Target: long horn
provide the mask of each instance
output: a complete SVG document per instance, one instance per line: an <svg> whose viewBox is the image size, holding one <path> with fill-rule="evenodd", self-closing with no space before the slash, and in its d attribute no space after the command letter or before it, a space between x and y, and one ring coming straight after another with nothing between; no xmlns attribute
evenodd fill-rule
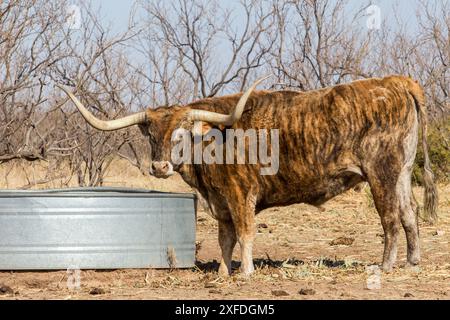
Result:
<svg viewBox="0 0 450 320"><path fill-rule="evenodd" d="M258 84L270 77L272 75L269 75L258 80L242 95L237 104L234 110L228 115L202 110L194 110L190 111L189 116L191 120L196 121L204 121L216 124L222 124L228 126L232 125L240 119L244 110L246 102L251 94Z"/></svg>
<svg viewBox="0 0 450 320"><path fill-rule="evenodd" d="M147 117L145 112L139 112L119 119L106 121L101 120L97 118L85 108L81 102L77 99L73 93L69 91L66 87L56 84L57 87L64 91L67 95L73 102L87 122L96 129L104 131L111 131L120 129L124 128L141 123L147 122Z"/></svg>

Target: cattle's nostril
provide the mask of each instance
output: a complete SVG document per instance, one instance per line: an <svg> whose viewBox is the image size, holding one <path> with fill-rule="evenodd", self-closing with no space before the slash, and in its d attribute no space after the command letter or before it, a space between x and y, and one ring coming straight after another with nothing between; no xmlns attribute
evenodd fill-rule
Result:
<svg viewBox="0 0 450 320"><path fill-rule="evenodd" d="M155 163L153 162L152 161L151 168L154 172L156 169Z"/></svg>
<svg viewBox="0 0 450 320"><path fill-rule="evenodd" d="M167 162L162 165L162 169L166 170L167 168L168 170L168 163Z"/></svg>

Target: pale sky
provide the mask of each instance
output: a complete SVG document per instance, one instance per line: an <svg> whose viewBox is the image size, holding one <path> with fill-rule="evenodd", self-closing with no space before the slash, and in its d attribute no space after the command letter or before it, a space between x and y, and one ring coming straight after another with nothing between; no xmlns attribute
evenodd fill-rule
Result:
<svg viewBox="0 0 450 320"><path fill-rule="evenodd" d="M129 16L134 0L92 0L94 7L101 6L101 14L104 19L104 22L111 23L115 31L119 32L126 30ZM412 28L416 23L416 12L419 7L417 0L373 0L372 3L379 6L381 10L381 17L386 19L389 25L395 28L396 22L392 8L394 6L398 6L400 10L401 18L408 20ZM359 6L363 2L360 0L351 0L350 5L354 4L355 6ZM232 8L234 3L239 3L239 0L225 0ZM440 0L428 0L431 1L442 1Z"/></svg>

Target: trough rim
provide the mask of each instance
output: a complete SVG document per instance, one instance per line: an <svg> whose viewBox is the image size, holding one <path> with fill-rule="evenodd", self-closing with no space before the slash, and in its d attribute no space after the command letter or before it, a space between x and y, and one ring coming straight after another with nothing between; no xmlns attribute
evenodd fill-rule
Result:
<svg viewBox="0 0 450 320"><path fill-rule="evenodd" d="M182 198L195 199L198 197L193 193L183 193L165 192L147 189L141 189L117 187L78 187L74 188L50 189L29 190L9 189L0 190L0 198L13 197L95 197L99 198L103 197L148 198Z"/></svg>

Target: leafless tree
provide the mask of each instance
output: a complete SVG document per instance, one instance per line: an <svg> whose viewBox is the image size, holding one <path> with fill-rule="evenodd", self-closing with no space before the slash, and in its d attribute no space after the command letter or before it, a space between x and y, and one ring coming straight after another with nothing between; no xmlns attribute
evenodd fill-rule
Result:
<svg viewBox="0 0 450 320"><path fill-rule="evenodd" d="M307 1L282 1L274 0L272 4L277 21L275 31L279 38L273 47L268 62L278 78L278 82L290 87L307 90L329 86L356 78L368 77L364 67L368 62L366 58L370 49L372 32L361 32L361 23L366 6L363 5L352 12L348 10L349 4L346 0L331 1L327 0Z"/></svg>
<svg viewBox="0 0 450 320"><path fill-rule="evenodd" d="M140 38L137 47L144 55L149 66L146 78L152 85L154 102L164 105L191 101L199 98L216 96L219 92L243 89L261 70L266 56L275 40L269 31L275 23L271 8L263 2L254 0L239 2L239 13L222 2L214 1L177 0L169 3L165 1L158 1L142 4L145 12L145 31Z"/></svg>
<svg viewBox="0 0 450 320"><path fill-rule="evenodd" d="M52 110L48 108L46 86L49 80L48 70L60 59L58 50L63 40L56 38L60 24L61 12L53 1L29 0L2 2L0 6L0 139L0 163L22 158L31 161L44 158L48 144L48 136L52 129L41 125L52 116Z"/></svg>
<svg viewBox="0 0 450 320"><path fill-rule="evenodd" d="M100 186L113 160L120 156L144 171L149 148L135 127L108 134L91 128L62 93L54 88L55 82L69 86L86 106L101 119L112 119L148 107L184 104L200 98L241 91L256 78L264 74L274 74L271 88L315 89L357 79L398 73L411 76L420 81L426 91L430 115L435 119L449 119L450 61L450 2L417 0L417 26L413 27L400 14L401 8L393 6L394 20L384 19L378 29L369 30L366 25L366 9L371 2L356 4L347 0L242 0L231 3L214 0L136 1L127 31L115 33L101 21L97 10L90 1L77 3L83 12L80 29L71 29L67 22L69 0L11 0L0 2L0 165L16 161L48 161L48 174L43 178L30 178L24 187L28 188L65 175L68 182L73 175L79 185ZM443 132L443 143L449 143Z"/></svg>
<svg viewBox="0 0 450 320"><path fill-rule="evenodd" d="M64 103L68 100L54 89L55 82L72 86L86 103L92 106L104 118L121 116L136 106L135 99L137 95L132 92L133 83L140 83L128 65L127 56L123 45L134 36L134 29L130 28L126 33L113 35L101 25L93 7L88 4L83 7L83 20L79 30L71 30L67 22L67 2L30 0L28 1L13 1L1 6L0 75L3 79L0 83L0 133L1 137L0 152L0 163L8 162L16 159L58 161L49 168L61 167L61 160L71 170L65 170L68 176L76 174L79 185L101 185L104 174L112 160L123 149L128 146L128 154L134 150L130 144L135 136L131 130L110 134L98 132L89 127L71 105ZM58 173L50 174L51 169L43 181L30 181L25 187L58 178Z"/></svg>
<svg viewBox="0 0 450 320"><path fill-rule="evenodd" d="M64 49L67 55L53 66L53 76L56 82L62 83L72 87L81 100L103 119L120 117L136 108L136 102L137 96L132 90L137 82L136 75L129 66L129 58L126 53L126 43L136 35L135 29L131 28L124 33L113 35L111 31L103 27L96 16L92 7L86 5L83 9L84 13L81 29L76 32L67 31L64 38ZM104 174L113 160L125 146L130 146L135 136L132 129L111 133L101 132L90 127L73 107L60 110L65 123L63 127L66 140L59 146L59 150L68 155L71 167L77 175L79 185L95 186L103 183Z"/></svg>
<svg viewBox="0 0 450 320"><path fill-rule="evenodd" d="M434 2L420 0L416 13L418 25L412 26L399 15L399 8L394 6L393 10L396 18L395 30L384 23L374 39L370 55L373 76L382 76L388 74L402 74L410 76L419 81L423 86L427 95L428 109L431 116L436 119L449 114L450 62L450 40L449 36L450 24L450 6L448 2Z"/></svg>
<svg viewBox="0 0 450 320"><path fill-rule="evenodd" d="M426 89L429 99L433 104L435 109L433 113L435 117L445 116L450 114L450 4L447 0L439 4L422 0L418 13L420 32L419 36L423 44L418 48L418 52L415 56L416 63L419 67L415 74L416 78L420 79Z"/></svg>

